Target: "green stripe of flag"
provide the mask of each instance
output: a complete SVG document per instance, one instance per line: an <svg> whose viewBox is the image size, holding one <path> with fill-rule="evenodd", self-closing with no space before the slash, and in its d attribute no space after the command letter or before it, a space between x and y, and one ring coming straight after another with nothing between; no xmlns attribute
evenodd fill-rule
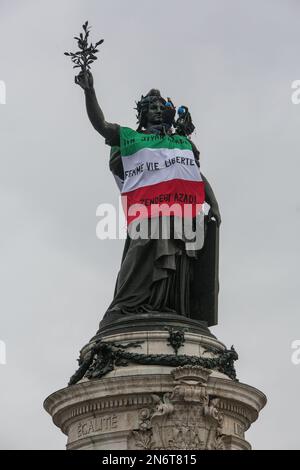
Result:
<svg viewBox="0 0 300 470"><path fill-rule="evenodd" d="M130 156L140 150L145 148L158 149L162 148L175 149L192 150L191 144L188 138L184 136L175 135L171 136L165 136L154 134L147 134L141 133L127 127L120 127L120 140L121 156Z"/></svg>

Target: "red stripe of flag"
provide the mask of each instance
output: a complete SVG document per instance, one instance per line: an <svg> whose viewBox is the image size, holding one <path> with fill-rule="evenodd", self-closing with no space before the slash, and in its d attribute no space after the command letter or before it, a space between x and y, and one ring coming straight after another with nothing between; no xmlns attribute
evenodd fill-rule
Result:
<svg viewBox="0 0 300 470"><path fill-rule="evenodd" d="M136 218L154 217L160 215L170 215L169 207L173 205L172 215L188 217L193 217L200 211L205 199L205 190L203 181L192 181L180 179L173 179L168 181L164 181L156 184L145 186L128 192L122 193L122 199L124 211L126 215L128 225ZM134 205L142 205L141 211L137 211L138 207ZM131 207L132 214L127 214Z"/></svg>

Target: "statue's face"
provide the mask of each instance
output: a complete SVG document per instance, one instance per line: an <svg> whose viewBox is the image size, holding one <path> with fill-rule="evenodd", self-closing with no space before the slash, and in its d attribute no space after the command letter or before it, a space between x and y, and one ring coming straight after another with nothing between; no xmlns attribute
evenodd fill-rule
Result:
<svg viewBox="0 0 300 470"><path fill-rule="evenodd" d="M147 117L147 123L151 125L156 124L161 124L162 122L163 116L163 112L165 108L164 104L157 100L158 101L152 101L149 106Z"/></svg>

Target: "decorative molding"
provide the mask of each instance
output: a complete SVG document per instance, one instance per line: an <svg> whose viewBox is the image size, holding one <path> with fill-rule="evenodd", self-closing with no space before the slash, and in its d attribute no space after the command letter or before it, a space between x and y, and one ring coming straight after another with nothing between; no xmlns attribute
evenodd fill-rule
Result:
<svg viewBox="0 0 300 470"><path fill-rule="evenodd" d="M93 413L104 410L114 410L120 408L125 408L129 406L133 406L148 405L154 402L150 395L134 395L126 396L115 399L105 399L99 400L82 405L83 406L73 407L70 412L70 417L76 417L81 415L85 415L89 413Z"/></svg>
<svg viewBox="0 0 300 470"><path fill-rule="evenodd" d="M219 406L218 406L221 411L245 418L249 424L253 422L257 419L258 415L258 413L252 409L251 409L247 406L231 400L222 398L219 403Z"/></svg>
<svg viewBox="0 0 300 470"><path fill-rule="evenodd" d="M220 450L225 449L223 441L223 416L218 407L219 398L207 394L207 382L210 372L200 367L183 366L172 371L175 384L172 391L164 394L161 399L158 395L153 395L153 399L156 404L155 408L142 409L139 417L140 423L138 429L132 431L131 439L133 439L132 448L138 448L150 450L198 450L202 449L213 450Z"/></svg>
<svg viewBox="0 0 300 470"><path fill-rule="evenodd" d="M186 366L200 366L212 370L216 370L226 375L231 379L236 380L236 372L234 366L234 361L238 360L238 355L233 347L229 350L219 351L216 356L211 358L198 356L163 354L141 354L127 351L128 348L136 348L141 347L142 341L128 343L124 344L99 340L84 356L79 358L79 368L71 378L68 385L73 385L84 377L88 379L99 379L115 369L115 367L124 367L131 363L135 363L145 365L156 365L173 367Z"/></svg>
<svg viewBox="0 0 300 470"><path fill-rule="evenodd" d="M183 346L185 342L185 331L186 330L182 329L179 330L172 327L167 327L166 329L168 330L169 334L168 342L167 344L172 347L174 351L176 356L177 356L179 348Z"/></svg>

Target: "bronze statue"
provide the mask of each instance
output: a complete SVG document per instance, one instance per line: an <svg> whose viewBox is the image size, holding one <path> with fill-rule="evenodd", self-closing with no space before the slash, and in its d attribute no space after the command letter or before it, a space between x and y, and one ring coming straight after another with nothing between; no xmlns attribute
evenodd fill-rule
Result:
<svg viewBox="0 0 300 470"><path fill-rule="evenodd" d="M179 353L185 342L185 332L214 337L208 327L217 324L219 283L218 278L219 228L221 220L218 204L211 186L200 170L200 153L190 137L195 128L187 105L176 109L170 98L164 99L158 89L152 89L136 103L137 130L114 123L108 123L98 102L90 69L103 39L93 44L88 42L90 29L85 21L82 33L77 37L78 51L65 53L80 70L74 81L84 90L87 113L93 126L111 148L109 165L120 190L127 220L127 236L113 299L100 324L98 332L80 351L79 368L71 378L69 385L75 384L83 378L93 379L102 377L117 367L124 367L130 364L155 365L174 367L190 365L216 370L235 380L236 376L233 363L237 358L236 350L220 350L208 345L200 356ZM158 351L138 351L146 340L133 340L132 333L140 332L143 337L157 330L160 336L166 329L169 333L168 344L174 351L169 354ZM115 335L121 335L125 342L119 343ZM204 202L210 206L209 212L203 210ZM207 352L213 353L213 357L202 356Z"/></svg>
<svg viewBox="0 0 300 470"><path fill-rule="evenodd" d="M204 321L209 325L215 324L217 316L218 268L218 227L221 221L218 204L210 185L203 174L193 168L195 182L191 176L187 179L170 177L167 168L172 166L169 172L174 172L174 166L187 165L200 167L199 160L199 152L189 137L194 128L188 108L184 106L179 107L177 121L175 121L176 110L170 98L164 99L158 90L153 89L137 103L138 127L136 131L106 121L96 96L91 68L91 64L97 59L98 46L103 43L103 38L95 44L88 43L90 28L87 21L83 25L83 32L76 37L78 48L77 52L65 52L65 55L70 56L75 68L81 68L80 72L75 78L75 82L84 90L87 113L93 126L111 148L110 161L110 168L116 179L120 189L127 198L135 192L135 201L143 204L147 211L152 211L151 215L136 220L130 219L127 211L127 221L133 228L136 221L142 226L151 221L147 238L131 237L129 229L115 290L114 298L101 323L100 328L126 316L141 314L173 314ZM153 209L158 201L169 204L172 197L177 197L175 206L185 209L189 204L195 213L189 216L197 226L196 208L198 202L207 202L211 207L205 222L205 242L201 250L190 250L184 236L178 236L175 227L178 217L170 213L166 216L160 212L157 217L153 217ZM148 151L148 161L136 163L135 167L125 169L126 164L135 160L123 157L135 155L134 150L139 149L142 153ZM169 236L153 235L155 224L161 229L160 224L166 221L171 222ZM126 192L128 177L137 175L140 188ZM164 167L158 179L154 175L155 171L149 176L151 171L160 169L160 154L164 159ZM183 184L193 186L192 192L186 194ZM147 174L150 184L145 184L140 174ZM165 187L167 182L167 190L157 192L157 188ZM156 155L156 160L151 161L151 157ZM202 187L202 201L199 195ZM181 148L181 156L176 155Z"/></svg>
<svg viewBox="0 0 300 470"><path fill-rule="evenodd" d="M206 178L200 173L205 183L205 200L210 206L210 211L206 221L206 242L200 252L187 253L183 240L170 239L164 240L159 239L135 240L128 237L126 241L121 266L116 285L114 298L100 326L126 315L145 313L174 313L191 318L207 321L209 325L216 324L216 300L218 288L217 271L217 237L216 233L221 220L218 205L212 189ZM120 154L120 125L107 122L97 99L94 87L93 77L90 70L81 71L74 81L85 91L86 107L89 119L97 132L105 138L106 143L112 147L110 162L110 169L121 182L124 178L124 171ZM158 90L153 89L137 103L138 119L138 126L137 131L144 134L169 135L177 134L172 128L174 121L174 107L170 99L164 100ZM191 142L196 162L199 163L199 153L195 145ZM177 126L179 135L184 133L183 118ZM189 122L186 128L190 131L193 127L189 113L184 110ZM202 285L206 285L209 292L203 292Z"/></svg>

